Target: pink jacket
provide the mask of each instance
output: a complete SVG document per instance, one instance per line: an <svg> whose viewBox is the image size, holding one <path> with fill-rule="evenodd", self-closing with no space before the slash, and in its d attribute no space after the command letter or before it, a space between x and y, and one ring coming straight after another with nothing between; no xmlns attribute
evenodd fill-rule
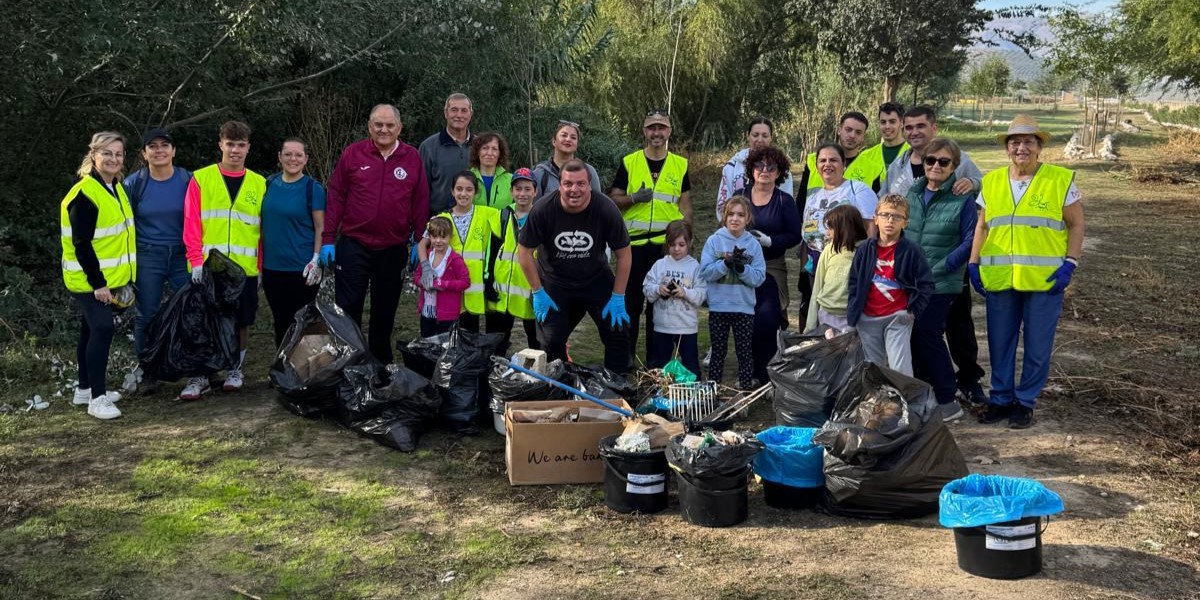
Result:
<svg viewBox="0 0 1200 600"><path fill-rule="evenodd" d="M438 321L452 321L457 320L462 310L463 293L470 285L469 273L464 260L461 255L451 249L448 252L447 263L443 276L434 280L434 290L436 290L436 317ZM414 282L420 292L418 298L417 310L420 316L426 298L421 284L423 264L418 266L414 274Z"/></svg>

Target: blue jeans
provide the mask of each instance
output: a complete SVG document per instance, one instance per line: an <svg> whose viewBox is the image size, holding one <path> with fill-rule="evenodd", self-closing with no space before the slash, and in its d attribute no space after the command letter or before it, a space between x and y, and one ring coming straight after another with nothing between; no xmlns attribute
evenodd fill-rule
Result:
<svg viewBox="0 0 1200 600"><path fill-rule="evenodd" d="M163 246L138 243L137 248L137 279L135 288L136 294L137 316L135 320L134 337L135 350L139 355L144 345L145 330L161 306L164 283L169 283L173 294L190 281L190 272L187 264L185 247L181 244L176 246Z"/></svg>
<svg viewBox="0 0 1200 600"><path fill-rule="evenodd" d="M991 372L990 403L1005 406L1018 402L1029 408L1034 408L1039 394L1047 381L1055 333L1063 302L1063 293L1051 294L1044 292L1025 292L1007 290L998 292L989 291L985 298L987 310L986 318ZM1016 358L1018 337L1023 333L1024 350L1020 384L1016 384Z"/></svg>

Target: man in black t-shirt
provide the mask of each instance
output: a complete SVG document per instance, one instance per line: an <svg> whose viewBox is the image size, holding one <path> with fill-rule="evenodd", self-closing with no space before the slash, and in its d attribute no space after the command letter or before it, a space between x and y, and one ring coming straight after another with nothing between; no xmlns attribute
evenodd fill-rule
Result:
<svg viewBox="0 0 1200 600"><path fill-rule="evenodd" d="M630 321L623 302L631 264L630 239L620 212L610 198L592 191L586 165L574 158L561 167L560 189L546 196L533 207L519 236L518 261L533 291L534 312L538 322L538 340L551 359L567 360L566 345L571 333L586 313L595 322L605 349L605 367L619 373L626 373L630 366L627 334L622 330ZM611 271L605 251L611 249L616 258L616 275Z"/></svg>

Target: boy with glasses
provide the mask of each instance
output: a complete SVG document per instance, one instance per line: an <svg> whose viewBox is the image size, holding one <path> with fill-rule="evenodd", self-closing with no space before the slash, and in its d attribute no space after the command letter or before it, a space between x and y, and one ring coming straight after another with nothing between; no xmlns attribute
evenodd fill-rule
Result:
<svg viewBox="0 0 1200 600"><path fill-rule="evenodd" d="M875 216L877 237L868 239L856 250L849 276L849 299L847 309L847 321L850 327L857 329L866 359L911 377L913 373L911 360L910 339L913 323L928 303L934 291L934 284L929 266L919 246L903 237L902 232L908 217L908 203L903 196L888 194L881 198Z"/></svg>

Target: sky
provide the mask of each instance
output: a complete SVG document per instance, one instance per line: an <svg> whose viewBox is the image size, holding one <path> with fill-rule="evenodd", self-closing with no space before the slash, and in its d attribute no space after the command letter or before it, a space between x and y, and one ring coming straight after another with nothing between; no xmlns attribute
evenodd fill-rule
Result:
<svg viewBox="0 0 1200 600"><path fill-rule="evenodd" d="M1073 6L1088 11L1104 11L1111 10L1118 4L1118 0L1041 0L1036 2L1021 0L982 0L979 4L980 8L992 10L1009 7L1026 5L1035 3L1051 7L1060 7Z"/></svg>

